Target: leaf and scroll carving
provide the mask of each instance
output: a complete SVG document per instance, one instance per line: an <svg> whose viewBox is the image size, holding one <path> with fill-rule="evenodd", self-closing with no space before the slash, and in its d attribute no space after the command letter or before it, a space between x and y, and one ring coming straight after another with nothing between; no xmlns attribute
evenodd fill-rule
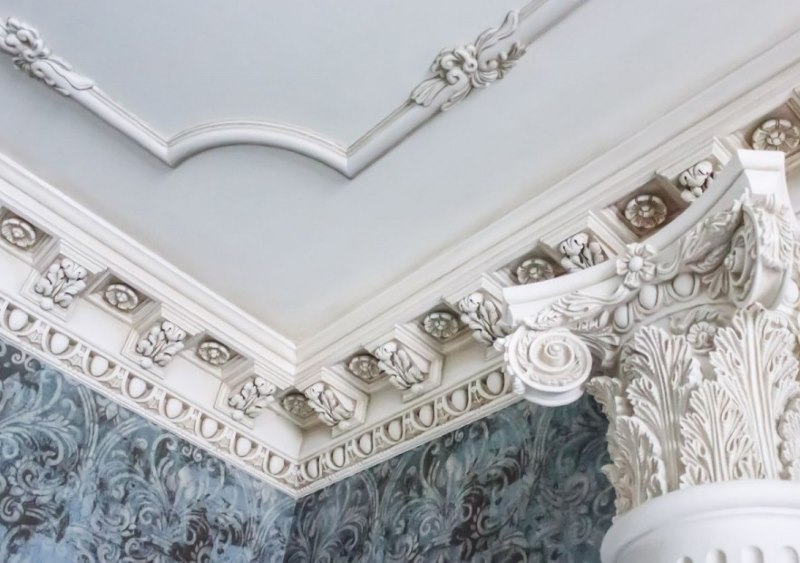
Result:
<svg viewBox="0 0 800 563"><path fill-rule="evenodd" d="M798 377L797 341L783 313L768 310L757 303L737 310L729 325L716 331L713 349L708 355L710 366L703 370L695 356L704 353L692 347L683 335L674 336L656 327L642 327L623 350L619 378L597 377L588 383L587 390L602 406L609 420L608 439L612 464L603 469L616 488L618 513L622 513L653 497L681 488L707 483L747 478L800 479L800 384Z"/></svg>
<svg viewBox="0 0 800 563"><path fill-rule="evenodd" d="M622 377L627 383L627 395L632 407L634 417L647 427L656 443L665 468L664 479L668 490L678 489L680 474L680 429L674 413L683 413L688 406L690 390L697 384L699 375L697 364L692 354L692 348L683 336L673 336L658 328L644 327L636 334L622 363Z"/></svg>
<svg viewBox="0 0 800 563"><path fill-rule="evenodd" d="M682 487L729 480L759 477L756 467L754 445L746 431L745 416L717 381L704 381L691 396L689 408L689 412L682 417L680 427L684 440L681 456L685 469L681 479Z"/></svg>
<svg viewBox="0 0 800 563"><path fill-rule="evenodd" d="M778 426L791 401L800 400L800 384L797 380L798 362L794 354L796 341L779 314L766 310L758 304L738 311L729 327L720 330L716 337L716 350L710 354L710 360L720 386L731 398L743 414L747 431L755 445L757 473L771 479L780 479L783 469L780 453L782 440L778 432Z"/></svg>

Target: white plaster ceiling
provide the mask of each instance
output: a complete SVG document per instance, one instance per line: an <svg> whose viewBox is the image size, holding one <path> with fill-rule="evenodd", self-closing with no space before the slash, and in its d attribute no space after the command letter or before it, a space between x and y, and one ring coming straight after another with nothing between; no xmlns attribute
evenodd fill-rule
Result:
<svg viewBox="0 0 800 563"><path fill-rule="evenodd" d="M310 336L464 238L545 189L578 166L598 156L800 27L800 4L789 0L643 2L639 0L591 0L532 46L508 77L435 119L351 181L316 161L286 151L254 146L228 147L200 154L172 169L83 109L0 61L0 149L212 289L288 337L301 339ZM350 143L404 101L441 48L469 41L521 3L448 0L285 2L148 1L132 3L0 0L0 16L15 16L37 27L53 51L158 130L169 134L195 124L222 119L252 118L297 124ZM754 71L747 88L756 86L761 77ZM691 122L674 122L676 132Z"/></svg>

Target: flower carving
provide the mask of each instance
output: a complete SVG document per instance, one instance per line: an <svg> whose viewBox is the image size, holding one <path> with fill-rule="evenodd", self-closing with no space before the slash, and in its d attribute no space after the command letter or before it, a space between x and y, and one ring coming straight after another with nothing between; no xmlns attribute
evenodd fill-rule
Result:
<svg viewBox="0 0 800 563"><path fill-rule="evenodd" d="M648 194L641 194L633 198L626 204L624 212L625 217L631 225L639 229L648 230L655 228L663 224L667 217L667 207L663 200L657 196Z"/></svg>
<svg viewBox="0 0 800 563"><path fill-rule="evenodd" d="M456 316L449 312L443 311L438 311L427 314L423 321L423 328L426 333L439 340L447 340L452 338L459 332L459 324Z"/></svg>
<svg viewBox="0 0 800 563"><path fill-rule="evenodd" d="M751 143L754 149L759 150L767 150L789 152L796 149L800 146L800 130L794 123L787 119L774 118L763 122L753 133L751 139Z"/></svg>
<svg viewBox="0 0 800 563"><path fill-rule="evenodd" d="M281 404L284 409L293 416L300 419L306 419L313 415L315 412L308 404L306 396L301 393L293 392L283 397Z"/></svg>
<svg viewBox="0 0 800 563"><path fill-rule="evenodd" d="M347 365L348 370L355 376L368 383L375 381L380 375L380 371L378 365L378 360L370 354L358 354L350 359Z"/></svg>
<svg viewBox="0 0 800 563"><path fill-rule="evenodd" d="M626 255L617 259L617 274L624 277L623 284L630 289L638 289L644 283L651 281L655 278L656 268L656 263L652 260L655 255L655 251L650 245L634 243L628 246Z"/></svg>
<svg viewBox="0 0 800 563"><path fill-rule="evenodd" d="M525 52L525 47L519 42L514 43L508 50L502 52L491 58L485 58L485 52L502 40L512 35L518 27L518 15L516 11L510 11L500 27L488 29L479 36L474 43L442 50L431 65L431 71L434 76L425 80L414 89L410 97L413 102L424 107L430 106L442 91L452 85L454 91L440 106L440 111L445 111L468 96L476 88L483 88L503 78Z"/></svg>
<svg viewBox="0 0 800 563"><path fill-rule="evenodd" d="M712 162L707 160L703 160L684 171L678 177L678 182L683 188L681 195L682 199L690 203L700 197L707 189L714 177L714 166Z"/></svg>
<svg viewBox="0 0 800 563"><path fill-rule="evenodd" d="M108 286L103 295L106 302L121 311L127 312L135 309L139 304L139 298L137 294L132 288L125 284L116 283Z"/></svg>
<svg viewBox="0 0 800 563"><path fill-rule="evenodd" d="M4 23L0 23L0 49L13 57L13 62L16 67L34 78L40 80L63 95L69 96L73 90L86 90L93 87L92 81L72 71L72 67L65 61L59 57L53 56L36 29L14 18L8 18Z"/></svg>
<svg viewBox="0 0 800 563"><path fill-rule="evenodd" d="M38 239L36 231L32 225L21 219L15 217L5 218L0 226L0 233L6 241L15 246L22 249L28 249L34 246Z"/></svg>
<svg viewBox="0 0 800 563"><path fill-rule="evenodd" d="M551 263L541 258L531 258L522 262L516 270L516 278L520 284L524 284L533 283L550 279L555 277L554 269Z"/></svg>
<svg viewBox="0 0 800 563"><path fill-rule="evenodd" d="M199 345L197 351L197 355L205 362L213 366L223 366L231 359L231 351L224 345L215 341L206 341Z"/></svg>

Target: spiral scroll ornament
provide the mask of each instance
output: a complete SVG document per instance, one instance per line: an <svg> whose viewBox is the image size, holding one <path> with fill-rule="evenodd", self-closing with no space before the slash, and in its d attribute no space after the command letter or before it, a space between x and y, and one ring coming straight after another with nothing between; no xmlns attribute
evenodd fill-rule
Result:
<svg viewBox="0 0 800 563"><path fill-rule="evenodd" d="M582 386L591 373L592 361L590 350L581 339L569 331L561 329L544 332L533 331L525 327L521 327L506 341L505 358L507 367L514 379L514 391L527 399L540 404L553 406L569 404L580 397L583 393Z"/></svg>

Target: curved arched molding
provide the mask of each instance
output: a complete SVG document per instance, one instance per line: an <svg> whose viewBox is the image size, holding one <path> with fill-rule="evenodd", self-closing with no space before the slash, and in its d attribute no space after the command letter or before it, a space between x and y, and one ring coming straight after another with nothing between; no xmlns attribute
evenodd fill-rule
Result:
<svg viewBox="0 0 800 563"><path fill-rule="evenodd" d="M782 204L790 205L787 193L783 153L746 150L739 150L734 158L728 163L702 197L693 204L671 223L644 241L657 252L665 250L687 233L712 211L728 207L747 190L759 194L762 189L778 198ZM605 285L614 286L619 282L615 260L611 259L601 264L569 275L525 285L505 288L503 292L512 320L515 324L543 309L547 304L564 295L579 291L603 291ZM757 181L750 182L750 177L757 177Z"/></svg>
<svg viewBox="0 0 800 563"><path fill-rule="evenodd" d="M459 67L454 69L441 63L455 48L446 48L435 58L429 74L406 98L405 102L353 142L348 144L296 125L256 120L222 121L197 125L170 136L161 134L139 117L128 111L100 89L90 79L75 72L67 62L52 54L35 28L12 16L0 22L0 50L13 57L16 66L64 95L73 99L170 166L176 166L189 157L204 151L231 145L259 145L289 150L316 160L351 178L389 151L435 115L451 108L474 90L501 79L524 53L529 45L582 4L586 0L532 0L519 10L510 11L499 26L489 28L479 35L471 45L478 51L479 78Z"/></svg>

